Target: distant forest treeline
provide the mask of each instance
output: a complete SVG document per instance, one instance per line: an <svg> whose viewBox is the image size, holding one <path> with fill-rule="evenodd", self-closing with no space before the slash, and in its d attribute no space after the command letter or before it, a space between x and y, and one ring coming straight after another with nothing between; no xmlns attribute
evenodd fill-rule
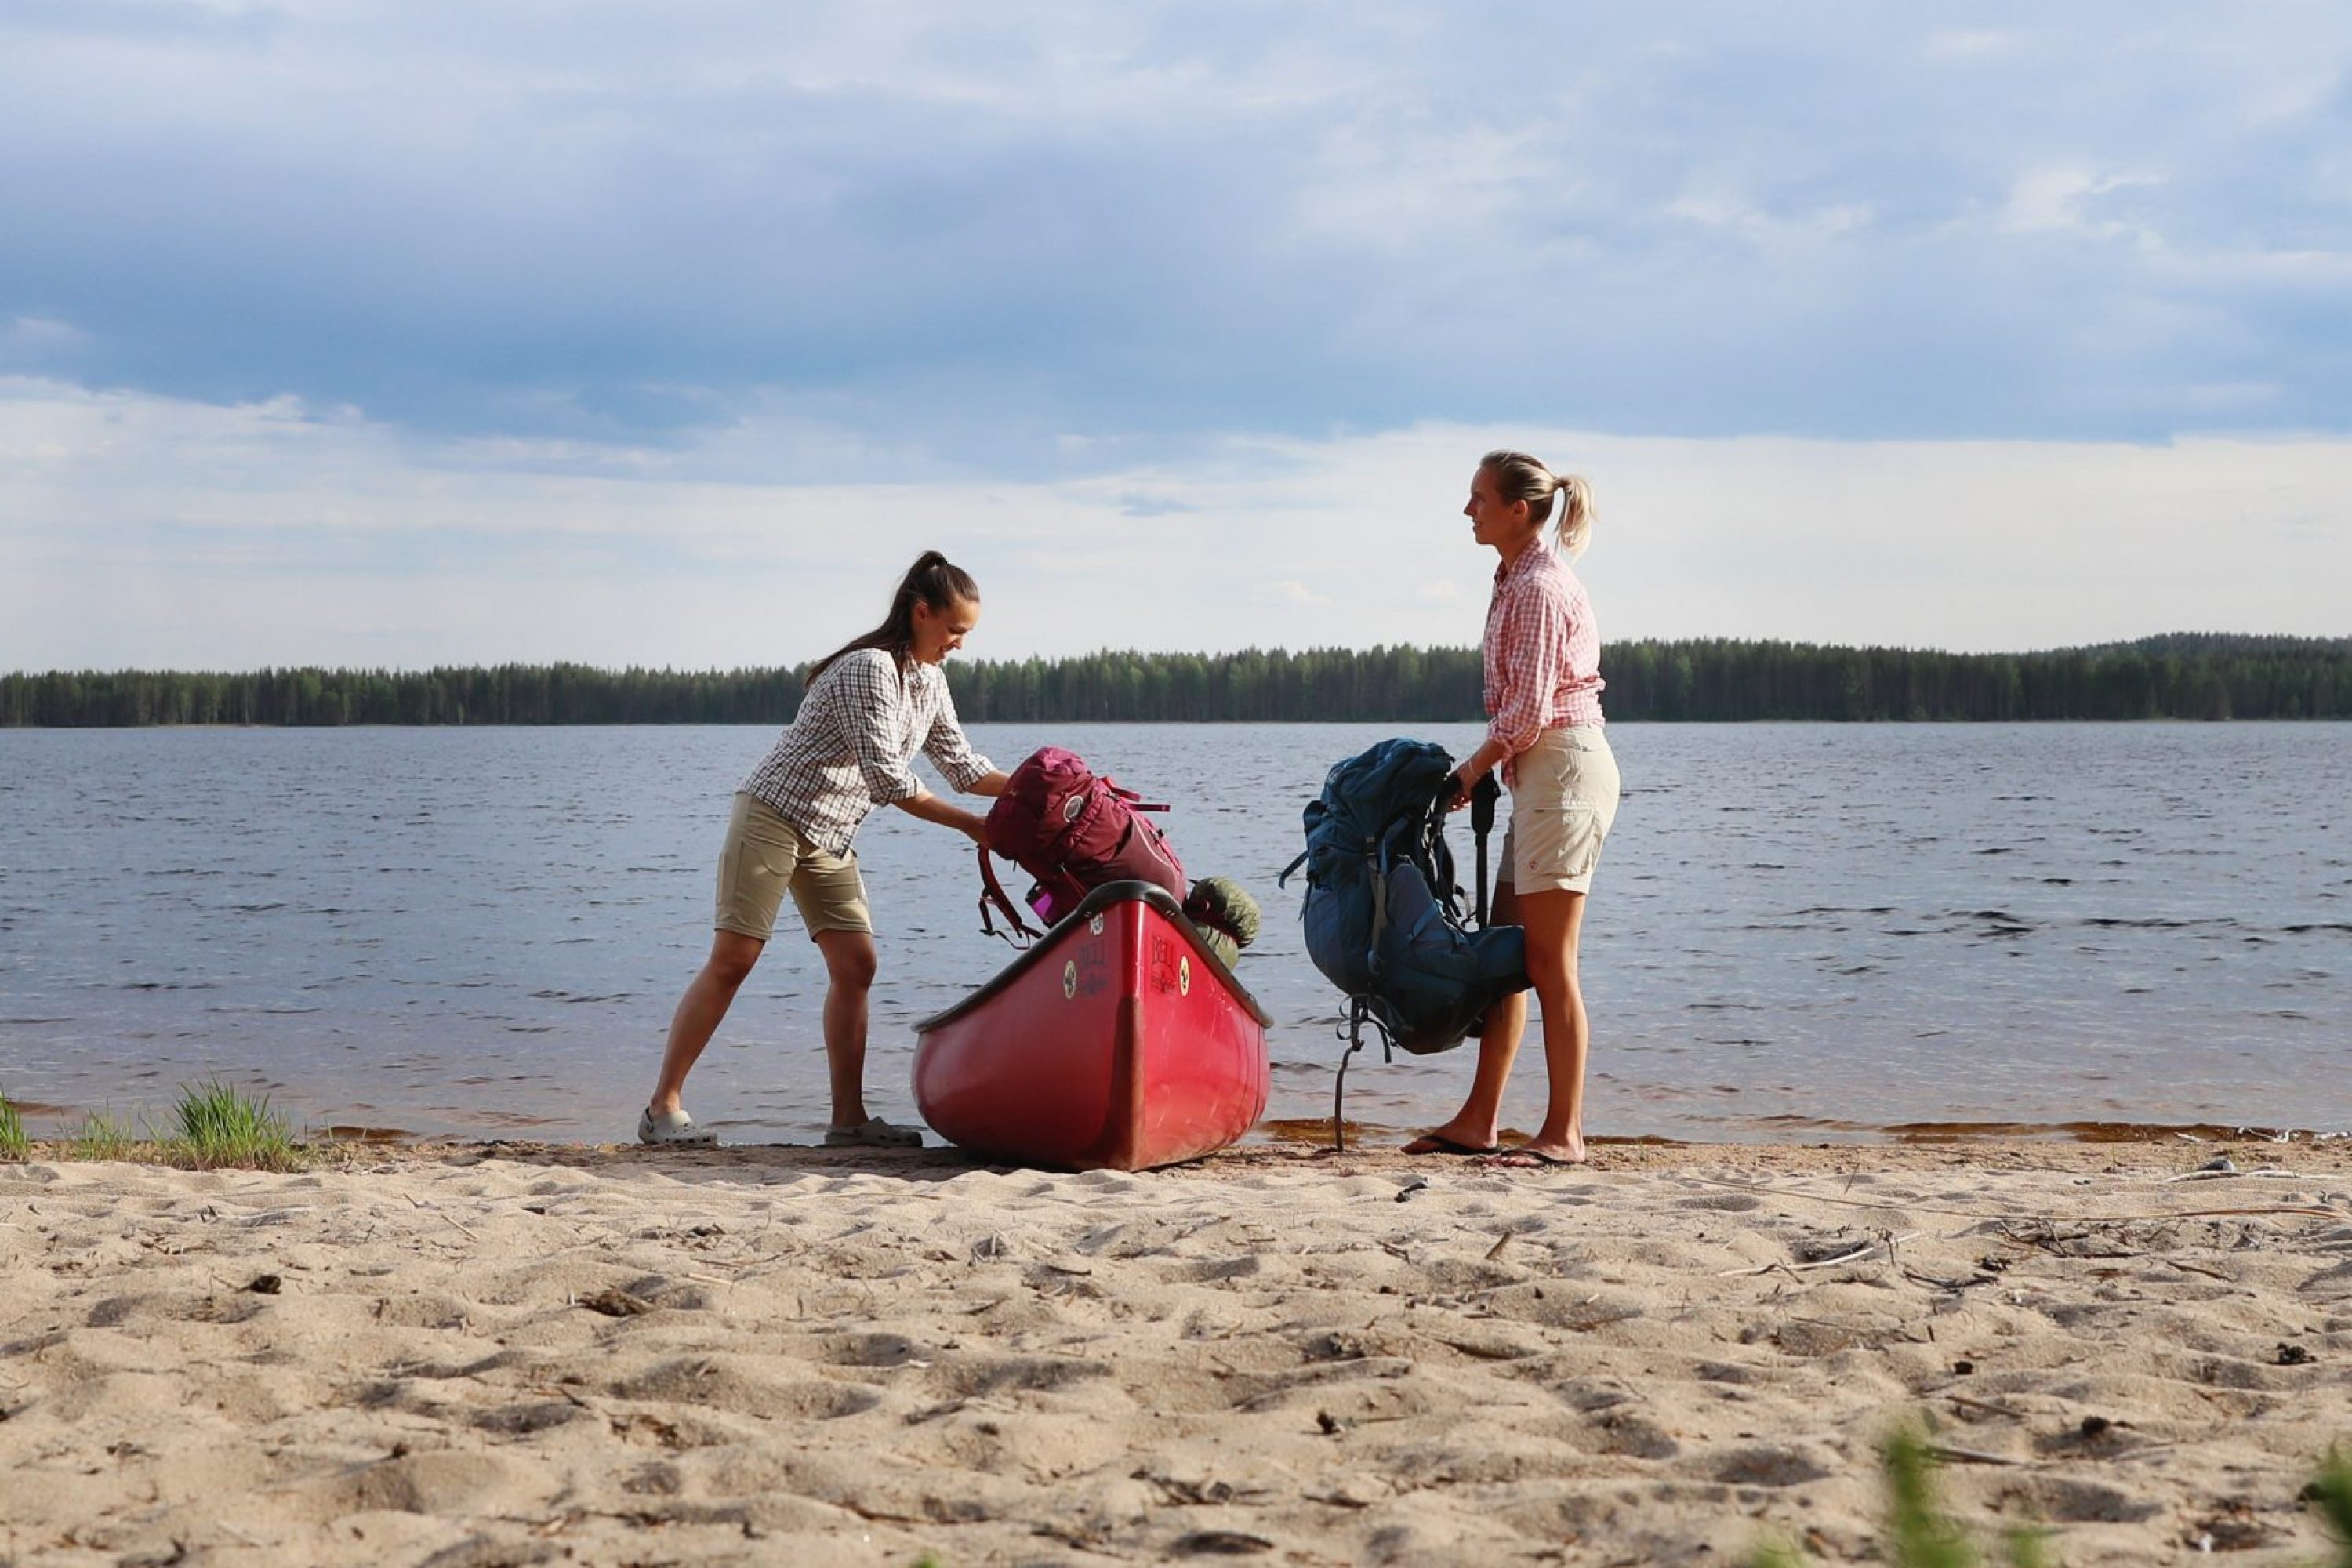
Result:
<svg viewBox="0 0 2352 1568"><path fill-rule="evenodd" d="M2352 719L2352 640L2178 634L2130 643L2026 653L1985 655L1726 639L1621 642L1604 648L1605 709L1613 721ZM696 672L556 665L412 670L288 668L243 673L63 671L0 675L0 726L457 724L783 723L797 709L804 667ZM965 721L1476 721L1482 709L1476 649L1391 647L1168 655L1108 651L1067 658L950 662L950 685Z"/></svg>

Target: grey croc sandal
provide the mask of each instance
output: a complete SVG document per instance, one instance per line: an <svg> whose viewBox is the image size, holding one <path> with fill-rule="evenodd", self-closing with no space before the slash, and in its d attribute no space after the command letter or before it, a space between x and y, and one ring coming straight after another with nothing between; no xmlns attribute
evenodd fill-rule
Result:
<svg viewBox="0 0 2352 1568"><path fill-rule="evenodd" d="M719 1141L715 1133L700 1127L682 1109L656 1116L649 1108L642 1111L637 1127L638 1141L644 1144L698 1147L715 1146Z"/></svg>
<svg viewBox="0 0 2352 1568"><path fill-rule="evenodd" d="M856 1125L828 1127L823 1142L828 1147L861 1146L909 1148L922 1146L921 1133L915 1129L895 1125L877 1116Z"/></svg>

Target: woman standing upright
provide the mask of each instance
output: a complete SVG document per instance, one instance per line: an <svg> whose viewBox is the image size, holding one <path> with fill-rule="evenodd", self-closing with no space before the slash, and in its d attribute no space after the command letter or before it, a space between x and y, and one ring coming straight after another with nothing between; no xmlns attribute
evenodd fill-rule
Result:
<svg viewBox="0 0 2352 1568"><path fill-rule="evenodd" d="M936 552L926 552L904 575L884 624L814 665L796 716L737 794L719 870L714 939L709 958L677 1005L654 1095L639 1119L639 1140L657 1143L715 1143L680 1105L684 1081L769 941L782 898L789 891L828 970L822 1024L832 1093L827 1144L915 1145L920 1133L868 1115L862 1097L869 995L877 963L872 921L851 840L874 806L887 804L985 843L985 819L929 794L909 768L916 752L925 752L957 791L985 796L1000 795L1007 779L965 741L940 667L978 623L981 595L973 579Z"/></svg>
<svg viewBox="0 0 2352 1568"><path fill-rule="evenodd" d="M1528 454L1498 449L1480 460L1465 509L1476 542L1499 554L1483 642L1486 737L1453 776L1454 807L1467 803L1472 785L1498 765L1512 798L1491 919L1525 927L1528 972L1541 1008L1549 1088L1548 1113L1537 1134L1498 1162L1521 1165L1583 1163L1582 1100L1591 1031L1577 970L1580 932L1592 877L1621 795L1618 769L1603 732L1598 632L1586 592L1567 563L1584 551L1594 517L1590 486L1580 477L1561 477ZM1483 1020L1474 1086L1453 1119L1404 1146L1407 1152L1496 1153L1502 1098L1527 1025L1527 995L1522 992L1495 1005ZM1542 538L1557 510L1556 549Z"/></svg>

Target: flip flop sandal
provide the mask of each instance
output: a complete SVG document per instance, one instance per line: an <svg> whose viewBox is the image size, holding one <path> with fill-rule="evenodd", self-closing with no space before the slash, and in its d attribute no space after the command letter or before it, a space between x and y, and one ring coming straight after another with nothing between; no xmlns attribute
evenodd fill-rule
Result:
<svg viewBox="0 0 2352 1568"><path fill-rule="evenodd" d="M639 1142L651 1145L714 1146L719 1142L716 1133L700 1128L683 1109L656 1116L649 1108L642 1111L637 1128Z"/></svg>
<svg viewBox="0 0 2352 1568"><path fill-rule="evenodd" d="M1498 1152L1490 1163L1497 1168L1514 1169L1558 1168L1580 1170L1589 1168L1591 1161L1571 1161L1528 1147L1521 1146Z"/></svg>
<svg viewBox="0 0 2352 1568"><path fill-rule="evenodd" d="M828 1127L824 1138L824 1146L832 1147L866 1146L874 1147L921 1147L921 1133L914 1129L895 1125L877 1116L857 1125Z"/></svg>
<svg viewBox="0 0 2352 1568"><path fill-rule="evenodd" d="M1502 1152L1501 1145L1497 1144L1484 1146L1471 1145L1441 1134L1432 1132L1421 1134L1401 1149L1401 1152L1414 1156L1435 1155L1467 1157L1493 1156Z"/></svg>

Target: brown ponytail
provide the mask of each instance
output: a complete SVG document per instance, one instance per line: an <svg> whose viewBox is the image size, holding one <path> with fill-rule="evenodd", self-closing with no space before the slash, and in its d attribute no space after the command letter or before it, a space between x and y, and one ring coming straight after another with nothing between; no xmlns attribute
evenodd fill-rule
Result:
<svg viewBox="0 0 2352 1568"><path fill-rule="evenodd" d="M823 658L811 667L807 679L812 680L835 661L855 649L876 648L890 651L902 676L913 642L914 607L919 601L940 614L956 603L977 605L981 597L977 584L969 574L950 563L941 552L929 550L918 557L897 588L888 615L880 626Z"/></svg>

